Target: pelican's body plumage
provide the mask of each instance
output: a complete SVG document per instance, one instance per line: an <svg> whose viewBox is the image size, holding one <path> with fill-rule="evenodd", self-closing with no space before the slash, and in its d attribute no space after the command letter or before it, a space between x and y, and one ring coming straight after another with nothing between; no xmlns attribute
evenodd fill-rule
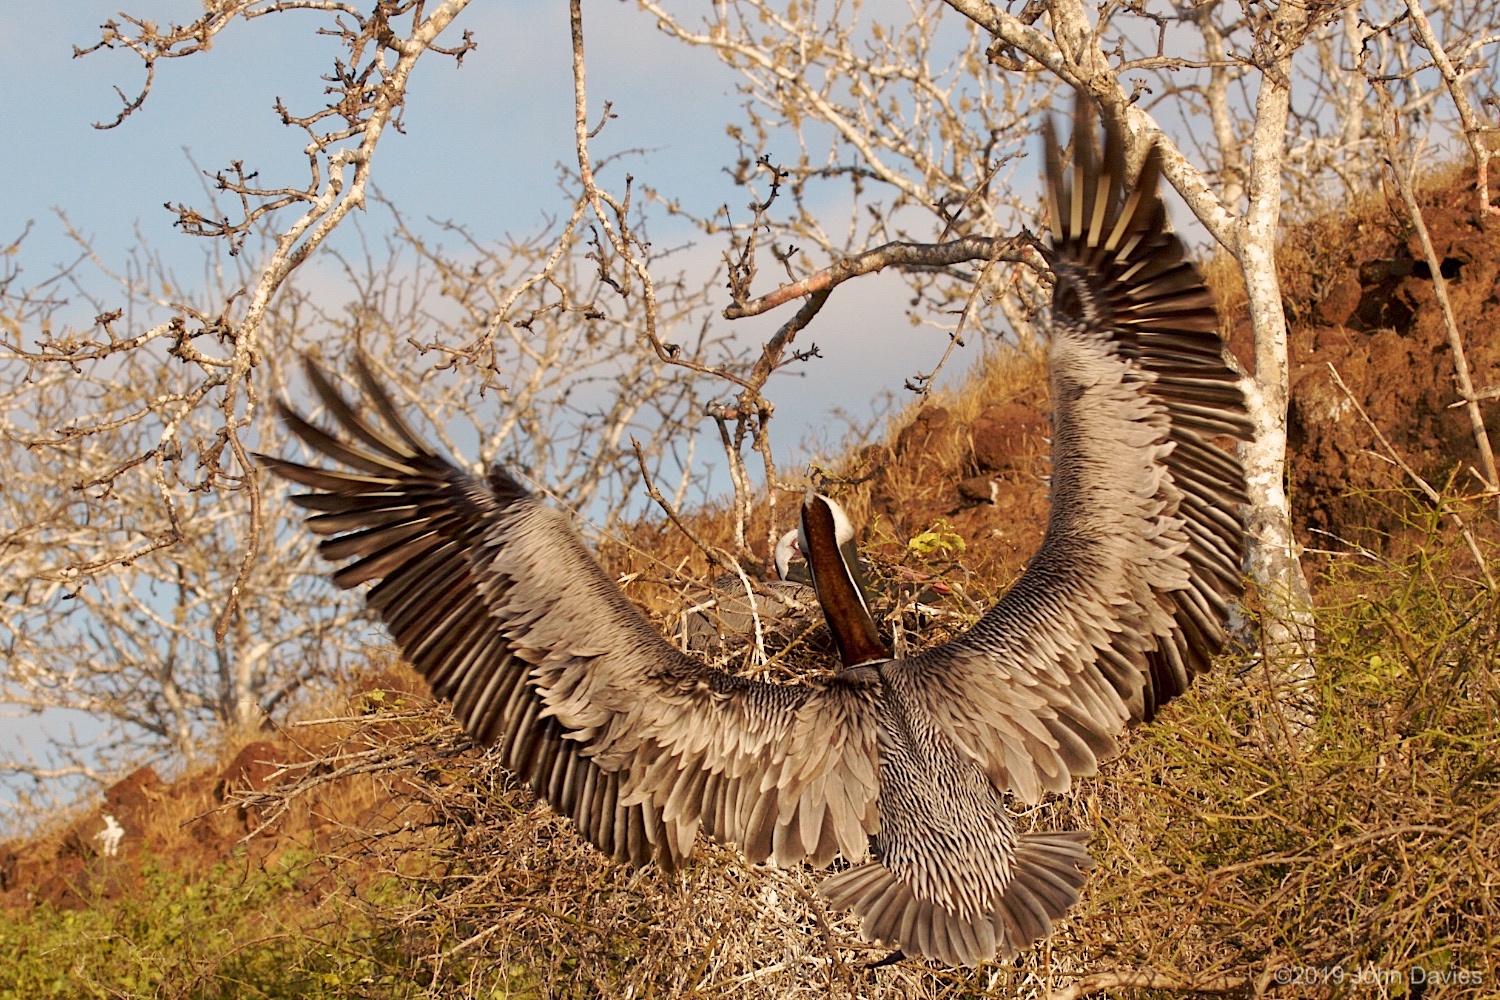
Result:
<svg viewBox="0 0 1500 1000"><path fill-rule="evenodd" d="M958 966L1011 956L1035 942L1076 901L1090 864L1083 832L1020 833L1005 809L1005 792L1029 804L1095 770L1129 723L1149 718L1223 647L1226 604L1239 594L1243 533L1234 507L1245 499L1241 466L1210 439L1249 436L1241 391L1224 359L1211 298L1164 221L1153 150L1133 186L1125 175L1123 146L1113 132L1099 158L1087 109L1080 101L1070 168L1049 133L1050 260L1057 277L1048 360L1054 409L1052 507L1044 543L1016 585L966 634L906 659L890 659L831 543L827 508L814 496L803 505L803 537L816 586L846 668L826 682L779 686L719 673L673 647L600 569L563 514L543 504L498 466L482 482L433 452L410 430L362 363L364 393L389 430L365 421L314 367L308 374L332 416L357 443L345 443L285 409L288 424L307 444L355 470L347 474L267 458L274 471L315 490L299 498L330 559L357 558L333 575L340 587L378 581L367 597L403 652L478 742L496 745L504 762L601 849L624 862L674 867L690 854L698 832L738 846L752 862L827 864L839 853L855 865L819 888L830 903L856 911L866 938Z"/></svg>

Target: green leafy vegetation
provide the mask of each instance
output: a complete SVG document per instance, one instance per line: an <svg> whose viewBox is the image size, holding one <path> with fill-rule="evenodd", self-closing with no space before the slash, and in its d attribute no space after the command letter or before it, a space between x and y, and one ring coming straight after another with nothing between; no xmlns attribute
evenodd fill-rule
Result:
<svg viewBox="0 0 1500 1000"><path fill-rule="evenodd" d="M535 997L530 978L520 966L451 963L436 972L412 946L415 942L370 915L384 905L410 905L413 893L403 880L389 876L375 880L358 893L329 892L328 871L338 858L295 849L264 866L250 865L244 856L218 865L201 877L192 877L149 861L142 866L136 887L114 899L97 899L78 911L41 906L27 912L0 912L0 1000L31 1000L46 997L270 998L471 996L476 997Z"/></svg>
<svg viewBox="0 0 1500 1000"><path fill-rule="evenodd" d="M907 544L910 550L921 556L930 556L939 553L945 555L963 552L967 546L963 538L945 519L939 518L932 527L913 536Z"/></svg>

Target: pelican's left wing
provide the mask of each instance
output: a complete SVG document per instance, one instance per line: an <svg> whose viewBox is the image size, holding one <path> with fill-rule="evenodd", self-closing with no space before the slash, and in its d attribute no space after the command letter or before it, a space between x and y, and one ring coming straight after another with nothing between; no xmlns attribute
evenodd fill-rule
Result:
<svg viewBox="0 0 1500 1000"><path fill-rule="evenodd" d="M1160 704L1181 692L1225 645L1228 604L1241 594L1244 533L1237 508L1245 501L1245 477L1238 459L1214 445L1213 437L1248 438L1251 432L1237 375L1226 362L1212 297L1167 223L1158 191L1160 152L1153 147L1132 184L1118 128L1109 129L1102 158L1098 155L1091 104L1080 94L1070 163L1065 170L1061 148L1047 129L1047 168L1053 239L1048 254L1056 275L1048 356L1053 413L1052 507L1044 541L1020 579L974 627L952 641L898 664L892 676L986 772L994 784L1034 803L1045 790L1066 791L1073 775L1092 773L1128 722L1149 719Z"/></svg>
<svg viewBox="0 0 1500 1000"><path fill-rule="evenodd" d="M482 482L433 451L409 428L361 358L356 365L366 398L385 426L361 417L310 361L307 377L350 441L312 425L283 403L281 416L305 444L355 471L336 471L260 456L274 472L315 491L292 499L315 514L306 521L329 560L355 559L331 577L341 589L373 582L366 603L383 620L400 649L478 743L499 746L503 762L604 852L637 865L656 858L669 869L690 853L697 830L739 846L752 861L828 863L836 852L860 859L878 825L875 690L851 679L798 687L767 684L718 672L676 650L602 571L562 513L540 502L498 465Z"/></svg>

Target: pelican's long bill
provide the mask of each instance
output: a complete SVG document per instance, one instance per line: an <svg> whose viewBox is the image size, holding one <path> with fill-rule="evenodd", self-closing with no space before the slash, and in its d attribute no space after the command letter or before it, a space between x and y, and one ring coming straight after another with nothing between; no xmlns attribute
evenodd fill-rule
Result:
<svg viewBox="0 0 1500 1000"><path fill-rule="evenodd" d="M799 542L808 561L815 590L829 628L837 644L843 666L854 667L891 659L891 653L884 643L870 614L858 566L858 558L852 547L852 528L848 533L851 540L848 545L840 545L840 519L847 524L843 510L822 494L808 493L800 511Z"/></svg>
<svg viewBox="0 0 1500 1000"><path fill-rule="evenodd" d="M691 855L698 834L738 846L751 862L826 865L839 853L854 865L818 889L833 905L854 910L866 939L956 966L1010 958L1046 936L1077 899L1091 864L1084 832L1020 833L1006 809L1007 793L1028 805L1094 771L1128 724L1150 718L1224 647L1226 606L1241 593L1243 469L1211 439L1250 436L1239 382L1225 361L1213 301L1166 220L1157 188L1160 154L1152 149L1135 179L1126 176L1123 137L1111 127L1100 157L1090 107L1080 96L1070 166L1049 130L1046 147L1052 242L1046 255L1057 276L1047 350L1053 418L1052 507L1043 543L1015 585L965 634L906 659L888 659L843 559L829 552L825 504L805 506L803 535L830 621L853 625L839 641L846 659L878 661L818 683L775 684L728 675L673 647L601 569L563 514L537 499L501 466L477 478L431 448L407 424L361 358L353 365L364 399L356 408L309 362L308 378L337 428L324 431L283 405L288 429L348 472L264 457L271 470L310 489L296 498L328 559L349 562L332 575L341 588L371 584L365 598L402 652L477 741L496 746L500 759L600 849L623 862L674 868Z"/></svg>
<svg viewBox="0 0 1500 1000"><path fill-rule="evenodd" d="M780 648L809 635L815 627L828 621L812 583L810 568L803 557L802 527L784 533L772 551L777 579L753 584L736 574L727 574L715 580L710 588L690 586L683 592L690 605L683 611L681 633L688 650L697 653L744 652L759 636ZM833 516L826 545L836 548L842 555L867 608L868 585L862 569L853 525L843 508L829 497L819 496Z"/></svg>

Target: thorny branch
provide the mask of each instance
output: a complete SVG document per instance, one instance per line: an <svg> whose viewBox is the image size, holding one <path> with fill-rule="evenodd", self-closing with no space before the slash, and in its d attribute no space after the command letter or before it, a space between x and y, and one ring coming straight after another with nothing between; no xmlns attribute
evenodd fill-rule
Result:
<svg viewBox="0 0 1500 1000"><path fill-rule="evenodd" d="M1458 513L1446 504L1442 496L1405 461L1365 410L1344 382L1335 367L1329 362L1328 369L1333 380L1375 436L1391 461L1396 464L1433 504L1449 518L1460 531L1489 589L1493 592L1497 586L1473 535Z"/></svg>
<svg viewBox="0 0 1500 1000"><path fill-rule="evenodd" d="M445 0L425 19L423 0L377 5L369 16L342 4L335 9L350 21L336 19L334 31L350 54L348 63L338 62L333 79L338 99L310 115L298 118L281 108L283 121L306 130L309 182L307 188L260 189L247 183L255 178L236 162L233 181L221 172L213 177L219 190L236 194L245 210L240 221L210 222L198 211L178 205L179 224L189 233L230 237L235 252L257 223L274 211L301 203L304 213L274 237L274 245L248 293L244 315L235 323L225 313L194 335L177 325L171 355L204 369L207 376L191 404L178 406L163 428L159 449L167 449L196 402L212 391L219 397L223 439L241 472L233 474L219 466L217 474L231 492L243 490L248 496L248 525L238 572L215 626L215 640L224 642L261 544L261 496L239 433L251 422L260 397L250 373L260 363L260 332L268 307L291 273L331 234L353 208L362 207L377 144L402 105L410 72L469 0ZM109 127L119 124L146 100L154 79L155 61L200 53L232 20L300 8L327 10L327 3L242 2L216 6L197 21L160 32L151 21L126 17L134 32L122 31L116 22L106 22L100 43L75 55L122 46L134 51L147 66L147 82ZM203 354L189 341L209 332L231 348L228 358ZM73 364L125 349L111 344L110 350L58 351L60 357L46 359ZM394 20L410 14L409 36L398 36ZM459 60L473 45L469 38L451 52ZM394 66L386 66L387 51L397 54Z"/></svg>
<svg viewBox="0 0 1500 1000"><path fill-rule="evenodd" d="M420 410L452 454L464 440L607 530L631 510L638 473L626 438L640 439L651 476L680 470L679 497L693 482L691 432L704 413L698 372L740 373L738 349L704 322L708 289L648 273L650 243L628 193L618 202L601 191L585 158L589 182L543 236L490 244L456 224L435 224L460 241L462 259L428 242L393 205L393 257L352 261L326 241L352 210L364 206L383 129L399 126L406 86L424 51L463 57L473 39L445 48L438 43L465 3L389 0L360 4L260 0L216 5L192 25L160 27L141 19L116 19L94 50L130 50L147 64L147 85L125 104L138 108L167 77L154 73L160 60L202 52L233 21L293 10L323 14L320 30L343 44L323 101L308 112L278 102L281 120L302 135L309 173L305 186L272 187L243 159L210 175L209 206L174 206L180 230L213 239L209 287L190 299L149 249L114 270L78 235L79 260L32 288L22 288L8 254L0 278L0 502L10 529L0 539L0 634L12 655L5 696L26 709L69 707L114 720L95 774L143 752L174 751L190 758L212 727L252 726L363 656L345 629L358 612L358 596L331 592L302 533L284 530L290 511L261 497L248 446L279 450L283 440L262 403L267 376L280 389L281 361L308 350L328 356L359 348L369 354L408 410ZM347 306L320 302L296 288L296 269L318 251L340 266L352 297ZM123 294L123 304L97 299L79 272L90 267ZM93 328L66 326L70 292L93 306ZM416 374L403 354L437 351L442 363ZM478 370L477 398L445 373ZM455 418L468 421L475 434L449 434ZM500 420L479 411L498 394ZM592 236L596 268L584 260Z"/></svg>

